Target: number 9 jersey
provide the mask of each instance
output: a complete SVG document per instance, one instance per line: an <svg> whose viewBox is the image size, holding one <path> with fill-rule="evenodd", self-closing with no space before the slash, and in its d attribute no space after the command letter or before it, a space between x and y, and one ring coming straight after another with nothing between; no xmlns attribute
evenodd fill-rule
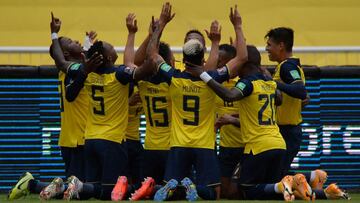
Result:
<svg viewBox="0 0 360 203"><path fill-rule="evenodd" d="M189 73L185 71L181 72L164 63L160 67L159 72L168 82L170 84L169 91L171 99L172 114L171 125L172 133L170 141L171 147L185 147L196 148L215 149L215 134L214 130L215 116L215 100L216 96L214 92L199 78L194 77ZM214 71L208 71L208 74L212 76L213 79L221 83L227 80L229 76L227 66Z"/></svg>
<svg viewBox="0 0 360 203"><path fill-rule="evenodd" d="M254 155L273 149L286 149L286 146L275 120L276 120L275 94L277 85L274 81L268 80L261 74L255 74L243 78L238 81L235 87L243 94L244 98L239 101L239 112L241 129L244 142L246 143L244 151L245 155L251 153Z"/></svg>

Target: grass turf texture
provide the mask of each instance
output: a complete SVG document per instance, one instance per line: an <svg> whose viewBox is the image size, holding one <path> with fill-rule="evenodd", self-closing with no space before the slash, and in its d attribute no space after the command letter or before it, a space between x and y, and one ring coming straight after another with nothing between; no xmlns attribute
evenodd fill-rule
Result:
<svg viewBox="0 0 360 203"><path fill-rule="evenodd" d="M34 195L34 194L28 196L22 199L11 201L6 200L7 196L6 194L0 194L0 202L4 202L25 203L36 203L40 202L38 195ZM228 200L218 200L220 201L215 201L216 202L233 203L240 203L238 202L245 203L263 203L267 202L276 203L282 203L285 201L270 201L266 200L260 201L250 201L240 200L236 201ZM360 202L360 193L350 193L351 198L350 202ZM334 201L328 200L317 200L314 202L329 202L330 201L334 203L349 203L349 201L347 200L338 200ZM88 203L105 202L107 201L90 200L86 200L88 201L76 201L74 202L84 203ZM68 201L62 200L52 200L49 202L66 202ZM155 203L155 201L136 201L140 203L146 202L148 203L153 202ZM183 203L189 203L186 201L178 201L176 202ZM200 201L203 202L210 202L214 203L215 202L214 201ZM297 200L295 202L305 202L307 201L303 201Z"/></svg>

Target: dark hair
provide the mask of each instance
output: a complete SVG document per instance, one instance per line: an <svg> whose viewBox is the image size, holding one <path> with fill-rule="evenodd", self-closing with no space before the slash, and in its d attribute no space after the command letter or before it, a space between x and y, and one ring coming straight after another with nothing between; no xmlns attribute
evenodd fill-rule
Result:
<svg viewBox="0 0 360 203"><path fill-rule="evenodd" d="M53 51L54 48L52 43L49 48L49 53L52 59L54 59L54 49ZM59 37L58 40L61 47L61 43L60 42L63 37Z"/></svg>
<svg viewBox="0 0 360 203"><path fill-rule="evenodd" d="M203 40L204 38L204 44L205 42L205 37L204 36L199 30L195 29L192 29L188 31L185 36L184 42L185 44L187 36L193 33L200 34L198 35L202 36Z"/></svg>
<svg viewBox="0 0 360 203"><path fill-rule="evenodd" d="M89 49L86 54L86 57L89 58L95 54L96 51L98 53L104 55L103 52L104 50L103 46L103 42L101 41L96 41Z"/></svg>
<svg viewBox="0 0 360 203"><path fill-rule="evenodd" d="M285 47L286 51L291 52L292 50L294 38L294 32L291 28L283 27L279 27L277 28L271 29L265 36L265 38L270 38L276 42L277 43L283 42L285 45Z"/></svg>
<svg viewBox="0 0 360 203"><path fill-rule="evenodd" d="M204 48L202 44L202 43L197 40L193 39L194 40L190 40L184 44L183 51L183 62L189 66L192 66L192 64L201 66L202 65L203 65L204 52ZM186 53L186 48L184 48L188 46L189 47L190 53Z"/></svg>
<svg viewBox="0 0 360 203"><path fill-rule="evenodd" d="M234 46L227 44L221 44L219 47L220 52L221 50L225 52L229 55L230 58L234 58L236 55L236 48Z"/></svg>
<svg viewBox="0 0 360 203"><path fill-rule="evenodd" d="M171 50L169 44L168 44L164 42L160 42L159 47L159 55L164 59L167 64L172 64L170 63L171 59Z"/></svg>
<svg viewBox="0 0 360 203"><path fill-rule="evenodd" d="M256 47L252 45L247 45L248 59L246 63L245 62L244 66L255 66L259 68L260 68L261 64L261 57L260 53Z"/></svg>

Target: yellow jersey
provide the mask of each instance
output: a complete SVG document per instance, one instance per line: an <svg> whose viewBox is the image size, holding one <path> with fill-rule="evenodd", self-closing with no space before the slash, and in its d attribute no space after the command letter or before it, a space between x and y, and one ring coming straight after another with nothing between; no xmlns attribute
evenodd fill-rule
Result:
<svg viewBox="0 0 360 203"><path fill-rule="evenodd" d="M301 99L295 98L290 96L283 92L282 97L282 105L277 107L277 124L282 125L297 125L302 122L302 118L301 111L302 107L301 103L302 103ZM303 81L305 86L305 78L303 70L301 67L299 59L295 58L289 58L277 65L273 78L275 81L282 82L287 84L291 84L295 81Z"/></svg>
<svg viewBox="0 0 360 203"><path fill-rule="evenodd" d="M230 147L234 148L243 147L246 145L242 139L241 132L241 128L231 125L225 125L220 128L220 146L225 147ZM229 102L224 101L224 100L217 96L216 97L216 116L219 117L223 116L225 114L238 114L239 112L239 101ZM231 88L235 86L237 79L238 81L238 76L237 78L231 79L222 83L223 86L230 89Z"/></svg>
<svg viewBox="0 0 360 203"><path fill-rule="evenodd" d="M240 106L239 110L241 130L244 142L246 143L244 153L248 154L251 153L255 155L268 150L277 149L286 149L285 141L280 133L275 120L276 116L275 101L275 93L277 85L274 81L269 81L261 74L256 74L240 79L237 83L235 87L243 94L244 98L240 100L239 104Z"/></svg>
<svg viewBox="0 0 360 203"><path fill-rule="evenodd" d="M169 91L171 99L172 114L171 121L172 119L170 146L173 147L181 147L198 148L215 149L215 134L214 130L215 114L215 106L214 106L216 95L200 78L195 78L189 73L178 70L173 68L167 64L163 63L160 67L159 71L166 80L170 84ZM208 71L208 74L212 76L213 79L221 83L227 80L229 76L227 66L214 71Z"/></svg>
<svg viewBox="0 0 360 203"><path fill-rule="evenodd" d="M133 75L134 69L123 65L119 66L119 67L105 68L100 69L99 72L92 72L88 74L86 79L83 78L84 74L82 74L82 69L78 67L71 67L69 70L73 79L78 73L80 77L76 77L74 81L70 83L75 87L80 85L78 78L84 79L84 85L90 98L90 115L86 126L85 139L102 139L119 143L121 143L126 139L125 135L128 122L128 107L129 83L133 82ZM69 90L68 94L77 94ZM71 88L68 88L72 90L77 88Z"/></svg>
<svg viewBox="0 0 360 203"><path fill-rule="evenodd" d="M128 125L126 131L126 139L129 139L139 141L140 139L140 134L139 130L140 126L140 118L143 113L143 108L141 102L131 106L129 104L129 111L128 109L129 114L128 115ZM136 94L138 91L137 87L135 86L134 86L132 91L132 95Z"/></svg>
<svg viewBox="0 0 360 203"><path fill-rule="evenodd" d="M88 107L89 109L89 98L84 88L81 90L77 98L72 102L68 102L65 98L65 88L69 81L69 77L66 77L66 74L59 70L59 80L60 84L59 86L60 98L61 120L61 128L58 145L62 147L76 147L79 145L84 145L84 139L86 124L89 114ZM81 64L75 63L69 66L78 66Z"/></svg>
<svg viewBox="0 0 360 203"><path fill-rule="evenodd" d="M162 76L158 74L148 79L137 82L143 107L146 116L146 133L144 147L147 150L169 150L170 146L171 124L171 102L169 94L169 86Z"/></svg>

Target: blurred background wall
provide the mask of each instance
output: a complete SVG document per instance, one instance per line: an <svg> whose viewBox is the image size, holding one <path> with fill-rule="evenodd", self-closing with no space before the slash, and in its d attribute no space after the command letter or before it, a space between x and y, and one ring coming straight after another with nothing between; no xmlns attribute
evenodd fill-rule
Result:
<svg viewBox="0 0 360 203"><path fill-rule="evenodd" d="M196 28L202 31L209 28L211 21L217 19L222 26L222 43L229 43L229 36L234 36L234 32L228 18L230 7L237 3L243 19L243 26L248 44L254 44L260 48L265 46L264 36L269 29L279 26L287 26L295 29L295 47L352 46L360 46L360 1L353 0L247 0L171 0L176 17L168 26L163 34L162 40L167 42L174 47L181 47L186 32L190 29ZM0 46L2 50L0 54L0 64L15 64L30 65L53 64L53 62L47 53L14 53L6 52L6 47L20 46L33 47L47 47L51 44L49 24L51 11L62 20L63 24L60 34L76 39L82 42L86 31L92 29L98 31L98 38L109 42L115 46L124 46L126 42L127 30L125 24L125 18L129 12L134 12L137 16L139 29L136 39L136 46L138 46L147 34L149 23L152 15L159 16L162 4L166 1L151 0L34 0L0 0ZM360 53L352 51L316 52L308 53L294 53L303 59L301 63L311 65L355 65L360 64ZM269 62L266 53L263 53L263 64L274 64ZM122 63L121 56L116 63ZM181 61L181 56L177 54L177 59ZM208 48L211 42L207 41Z"/></svg>

